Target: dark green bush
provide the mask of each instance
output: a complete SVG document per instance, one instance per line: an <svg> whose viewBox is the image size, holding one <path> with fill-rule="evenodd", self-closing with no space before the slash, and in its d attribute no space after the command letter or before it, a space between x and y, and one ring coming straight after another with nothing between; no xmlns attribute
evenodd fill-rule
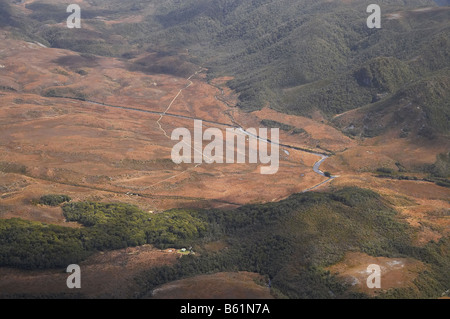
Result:
<svg viewBox="0 0 450 319"><path fill-rule="evenodd" d="M377 171L379 173L388 174L392 174L394 173L393 169L382 167L383 168L378 168Z"/></svg>
<svg viewBox="0 0 450 319"><path fill-rule="evenodd" d="M53 206L57 206L63 203L72 201L71 200L71 198L69 196L65 195L45 195L41 197L40 198L38 202L38 203L42 205Z"/></svg>

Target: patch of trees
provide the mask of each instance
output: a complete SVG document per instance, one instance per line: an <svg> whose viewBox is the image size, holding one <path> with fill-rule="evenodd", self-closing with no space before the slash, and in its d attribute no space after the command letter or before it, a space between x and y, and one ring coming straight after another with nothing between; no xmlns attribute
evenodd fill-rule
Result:
<svg viewBox="0 0 450 319"><path fill-rule="evenodd" d="M78 88L64 87L56 87L47 89L43 92L43 96L48 97L56 97L71 98L81 100L86 100L88 97L88 95Z"/></svg>
<svg viewBox="0 0 450 319"><path fill-rule="evenodd" d="M84 227L80 229L76 229L20 220L21 219L0 220L0 266L6 266L31 269L61 267L78 262L97 251L101 251L118 249L146 244L152 244L160 248L172 247L177 248L189 246L206 232L206 223L186 212L176 211L159 214L152 214L146 213L134 206L123 204L108 204L88 202L68 203L63 206L64 215L68 221L81 223ZM56 203L53 196L50 203Z"/></svg>
<svg viewBox="0 0 450 319"><path fill-rule="evenodd" d="M70 203L63 206L63 212L68 221L78 222L89 229L88 236L95 236L95 240L87 241L86 245L88 249L104 250L109 249L116 249L145 244L152 244L160 248L174 247L179 248L183 247L190 240L201 237L206 230L206 224L201 220L186 212L180 211L168 212L157 214L146 213L134 206L123 204L107 204L91 202L84 202L80 203Z"/></svg>
<svg viewBox="0 0 450 319"><path fill-rule="evenodd" d="M378 173L389 174L393 174L394 172L394 170L390 168L382 167L380 168L378 168L377 171Z"/></svg>
<svg viewBox="0 0 450 319"><path fill-rule="evenodd" d="M450 152L446 154L440 154L438 155L435 163L427 167L426 168L426 169L433 177L446 178L450 177Z"/></svg>
<svg viewBox="0 0 450 319"><path fill-rule="evenodd" d="M425 165L423 169L425 172L429 173L429 177L424 180L436 183L439 186L446 187L450 187L450 152L448 153L443 153L438 155L435 163L431 165Z"/></svg>
<svg viewBox="0 0 450 319"><path fill-rule="evenodd" d="M66 202L70 202L71 200L71 198L69 196L65 195L44 195L38 200L38 204L50 206L58 206Z"/></svg>
<svg viewBox="0 0 450 319"><path fill-rule="evenodd" d="M306 132L303 128L297 128L291 125L286 124L282 123L272 120L265 119L260 122L262 126L262 127L269 128L277 128L282 130L286 132L290 132L291 135L307 133Z"/></svg>
<svg viewBox="0 0 450 319"><path fill-rule="evenodd" d="M273 120L268 120L266 119L261 121L261 125L264 127L269 128L278 128L284 131L288 132L294 129L295 127L293 126L278 122Z"/></svg>
<svg viewBox="0 0 450 319"><path fill-rule="evenodd" d="M6 173L12 173L21 174L23 175L27 173L27 167L21 164L8 162L0 162L0 171Z"/></svg>
<svg viewBox="0 0 450 319"><path fill-rule="evenodd" d="M79 262L85 258L91 253L84 248L81 239L83 231L81 230L16 219L9 220L0 220L0 265L10 267L30 269L60 267Z"/></svg>

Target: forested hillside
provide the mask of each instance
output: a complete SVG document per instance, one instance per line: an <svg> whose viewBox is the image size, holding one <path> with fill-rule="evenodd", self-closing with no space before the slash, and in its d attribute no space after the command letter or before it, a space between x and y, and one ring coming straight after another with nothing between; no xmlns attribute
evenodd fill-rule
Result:
<svg viewBox="0 0 450 319"><path fill-rule="evenodd" d="M234 210L170 211L158 214L148 214L133 206L122 204L107 204L91 202L68 203L62 206L66 220L80 222L84 227L76 229L14 219L0 221L0 266L34 269L65 267L72 263L78 263L97 251L104 251L136 246L148 243L161 247L192 247L200 254L183 257L174 267L152 268L137 278L141 289L139 296L144 296L163 283L200 274L228 271L249 271L259 273L272 280L274 295L278 297L309 298L361 297L350 292L347 285L327 271L326 267L339 262L347 251L358 251L372 256L411 257L424 263L428 270L420 275L414 283L415 287L389 291L387 296L402 297L437 297L448 285L449 257L448 253L449 238L420 247L413 244L415 230L397 217L397 213L385 203L382 197L371 191L357 188L347 188L333 193L318 193L298 194L278 203L259 205L247 205ZM218 240L225 241L228 248L217 253L204 249L205 245Z"/></svg>
<svg viewBox="0 0 450 319"><path fill-rule="evenodd" d="M431 243L424 247L416 247L410 243L415 233L407 224L399 221L396 212L384 203L380 196L368 190L348 188L334 193L311 194L297 194L279 203L260 205L250 205L231 211L206 211L201 213L210 225L206 237L210 240L225 239L229 248L218 253L204 252L198 257L184 258L175 266L149 270L139 278L144 296L163 283L202 273L245 270L259 273L268 277L273 285L272 293L278 297L307 298L364 297L350 292L345 284L329 273L325 268L341 260L347 250L363 252L373 256L410 257L420 260L428 266L429 270L418 277L414 283L415 287L389 291L384 297L431 297L448 285L447 277L449 256L445 251L449 244L448 238L436 243Z"/></svg>

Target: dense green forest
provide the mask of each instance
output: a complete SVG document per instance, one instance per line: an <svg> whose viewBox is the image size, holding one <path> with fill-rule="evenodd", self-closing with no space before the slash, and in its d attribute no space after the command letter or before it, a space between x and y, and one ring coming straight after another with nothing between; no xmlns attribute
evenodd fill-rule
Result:
<svg viewBox="0 0 450 319"><path fill-rule="evenodd" d="M432 242L423 248L412 245L415 233L379 195L371 191L357 188L346 188L332 193L312 193L298 194L278 203L259 205L247 205L233 210L169 211L157 214L146 213L135 206L89 202L67 203L61 207L67 220L79 222L84 227L76 229L33 222L18 219L0 220L0 265L28 269L58 268L82 261L95 252L149 244L162 248L172 247L177 248L193 246L198 254L181 258L173 267L152 268L136 277L140 287L136 297L146 296L157 286L170 281L196 275L224 271L252 271L266 276L272 283L272 292L276 297L304 298L363 297L348 292L347 287L324 268L340 261L347 251L360 251L373 256L410 257L420 260L428 266L428 270L420 275L415 284L421 290L408 289L387 292L386 297L437 297L450 283L447 275L450 269L449 240L445 238L438 243ZM218 252L212 252L204 248L205 244L219 240L225 242L228 248Z"/></svg>

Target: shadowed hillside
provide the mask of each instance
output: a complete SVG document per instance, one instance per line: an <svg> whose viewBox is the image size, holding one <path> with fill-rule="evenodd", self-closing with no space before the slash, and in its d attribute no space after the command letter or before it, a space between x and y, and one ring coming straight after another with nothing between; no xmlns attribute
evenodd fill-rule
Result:
<svg viewBox="0 0 450 319"><path fill-rule="evenodd" d="M11 8L9 4L6 0L1 0L0 3L0 27L11 25L14 25L14 22L12 18L12 12Z"/></svg>
<svg viewBox="0 0 450 319"><path fill-rule="evenodd" d="M346 252L350 251L375 256L410 258L422 262L427 269L405 288L386 291L386 297L436 297L448 287L448 237L419 248L412 243L415 233L414 229L398 218L396 211L389 206L382 197L372 191L355 188L346 188L332 193L296 194L281 202L261 205L247 205L234 210L174 211L150 215L133 206L121 204L105 204L90 202L69 203L62 207L66 220L79 222L83 227L79 229L23 221L18 219L0 220L0 265L31 269L62 267L71 263L77 263L96 252L137 246L150 243L165 247L191 247L200 254L190 254L182 258L174 266L154 267L137 276L140 297L151 294L152 290L164 283L201 274L241 271L256 272L271 280L274 297L307 298L365 297L351 291L346 283L330 273L326 268L341 261ZM215 252L204 248L219 240L228 248Z"/></svg>

